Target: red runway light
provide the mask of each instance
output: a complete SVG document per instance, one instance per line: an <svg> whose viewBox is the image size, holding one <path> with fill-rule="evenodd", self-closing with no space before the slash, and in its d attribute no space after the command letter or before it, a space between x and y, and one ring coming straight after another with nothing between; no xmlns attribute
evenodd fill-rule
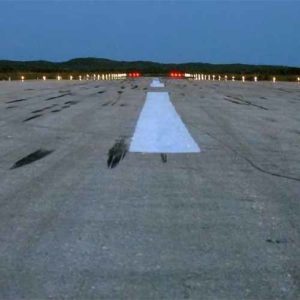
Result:
<svg viewBox="0 0 300 300"><path fill-rule="evenodd" d="M175 72L173 71L169 73L169 76L173 78L176 77L174 78L179 78L183 77L183 73L179 72Z"/></svg>
<svg viewBox="0 0 300 300"><path fill-rule="evenodd" d="M129 74L128 72L128 77L132 77L137 78L135 77L139 77L142 75L138 72L130 72Z"/></svg>

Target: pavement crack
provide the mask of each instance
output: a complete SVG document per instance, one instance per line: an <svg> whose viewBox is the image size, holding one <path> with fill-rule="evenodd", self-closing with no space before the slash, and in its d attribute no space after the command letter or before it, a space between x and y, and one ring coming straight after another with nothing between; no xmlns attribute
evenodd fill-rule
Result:
<svg viewBox="0 0 300 300"><path fill-rule="evenodd" d="M269 109L265 107L260 105L254 104L251 102L247 100L245 100L240 97L227 96L223 99L225 100L235 104L245 105L252 106L259 108L263 110L267 110Z"/></svg>
<svg viewBox="0 0 300 300"><path fill-rule="evenodd" d="M246 156L242 155L239 151L228 145L213 135L209 133L206 133L210 136L217 141L230 150L238 156L245 160L251 166L262 173L270 175L276 177L283 178L295 181L300 181L300 178L282 174L275 172L269 171L264 169L258 165L256 163Z"/></svg>

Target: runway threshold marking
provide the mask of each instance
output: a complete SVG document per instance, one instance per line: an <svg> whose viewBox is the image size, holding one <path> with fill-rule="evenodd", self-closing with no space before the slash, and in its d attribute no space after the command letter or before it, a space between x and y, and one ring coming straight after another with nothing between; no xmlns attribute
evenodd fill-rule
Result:
<svg viewBox="0 0 300 300"><path fill-rule="evenodd" d="M150 87L159 88L165 87L166 86L162 83L160 81L158 78L154 78L156 79L153 79L150 85Z"/></svg>
<svg viewBox="0 0 300 300"><path fill-rule="evenodd" d="M200 148L190 135L186 127L177 113L170 100L168 92L147 92L146 101L138 120L129 150L131 152L156 153L195 153L200 152Z"/></svg>

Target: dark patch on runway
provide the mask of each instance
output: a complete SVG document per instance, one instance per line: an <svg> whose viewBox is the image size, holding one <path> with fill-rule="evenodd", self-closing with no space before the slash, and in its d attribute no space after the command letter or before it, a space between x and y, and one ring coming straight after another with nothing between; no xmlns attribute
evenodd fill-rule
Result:
<svg viewBox="0 0 300 300"><path fill-rule="evenodd" d="M54 105L43 107L45 108L38 109L31 112L33 113L39 113L44 111L48 109L50 109L58 105L59 104L52 104Z"/></svg>
<svg viewBox="0 0 300 300"><path fill-rule="evenodd" d="M63 104L70 105L74 105L78 103L78 101L76 101L70 100L72 101L67 101Z"/></svg>
<svg viewBox="0 0 300 300"><path fill-rule="evenodd" d="M121 86L121 89L125 89L125 86Z"/></svg>
<svg viewBox="0 0 300 300"><path fill-rule="evenodd" d="M134 85L133 87L132 85L132 89L137 89L138 87L138 85Z"/></svg>
<svg viewBox="0 0 300 300"><path fill-rule="evenodd" d="M123 103L121 103L120 106L121 107L129 106L127 104Z"/></svg>
<svg viewBox="0 0 300 300"><path fill-rule="evenodd" d="M290 132L294 134L300 135L300 130L294 129L290 130Z"/></svg>
<svg viewBox="0 0 300 300"><path fill-rule="evenodd" d="M142 89L144 90L148 90L148 88L146 87L144 88Z"/></svg>
<svg viewBox="0 0 300 300"><path fill-rule="evenodd" d="M274 118L266 117L265 120L270 122L275 123L276 121Z"/></svg>
<svg viewBox="0 0 300 300"><path fill-rule="evenodd" d="M268 238L270 239L266 239L266 242L273 244L286 244L287 242L287 240L285 239L272 239Z"/></svg>
<svg viewBox="0 0 300 300"><path fill-rule="evenodd" d="M52 153L54 151L52 150L48 150L40 149L24 157L16 162L10 169L13 169L21 167L25 165L30 164L37 160L39 160Z"/></svg>
<svg viewBox="0 0 300 300"><path fill-rule="evenodd" d="M265 100L267 100L267 98L262 96L261 95L260 99Z"/></svg>
<svg viewBox="0 0 300 300"><path fill-rule="evenodd" d="M34 119L38 118L42 116L42 114L39 114L35 115L23 120L23 122L26 122L31 120Z"/></svg>
<svg viewBox="0 0 300 300"><path fill-rule="evenodd" d="M29 88L28 89L24 89L24 91L32 91L36 89Z"/></svg>
<svg viewBox="0 0 300 300"><path fill-rule="evenodd" d="M161 158L161 159L163 163L167 163L167 154L163 153L160 154Z"/></svg>
<svg viewBox="0 0 300 300"><path fill-rule="evenodd" d="M292 91L289 91L282 88L278 88L278 90L284 92L288 93L292 93Z"/></svg>
<svg viewBox="0 0 300 300"><path fill-rule="evenodd" d="M62 109L69 108L71 106L69 105L64 105L63 104Z"/></svg>
<svg viewBox="0 0 300 300"><path fill-rule="evenodd" d="M120 161L124 159L128 150L128 146L124 138L120 138L122 139L117 140L113 147L109 150L108 154L108 158L107 163L108 168L115 168L120 162Z"/></svg>
<svg viewBox="0 0 300 300"><path fill-rule="evenodd" d="M122 91L118 91L119 94L122 94L124 92Z"/></svg>
<svg viewBox="0 0 300 300"><path fill-rule="evenodd" d="M105 106L107 106L112 103L109 101L101 105L104 107Z"/></svg>
<svg viewBox="0 0 300 300"><path fill-rule="evenodd" d="M62 109L58 109L50 111L53 113L60 112L61 110Z"/></svg>
<svg viewBox="0 0 300 300"><path fill-rule="evenodd" d="M29 99L27 98L24 98L20 99L8 101L5 103L14 103L26 101Z"/></svg>
<svg viewBox="0 0 300 300"><path fill-rule="evenodd" d="M97 94L101 94L107 92L105 90L103 91L98 91Z"/></svg>
<svg viewBox="0 0 300 300"><path fill-rule="evenodd" d="M13 105L11 106L6 107L6 109L11 109L16 108L18 107Z"/></svg>
<svg viewBox="0 0 300 300"><path fill-rule="evenodd" d="M46 101L55 99L60 98L71 95L70 93L65 93L67 94L63 94L58 96L51 97L44 100Z"/></svg>
<svg viewBox="0 0 300 300"><path fill-rule="evenodd" d="M46 109L48 108L47 106L47 108L43 108L32 111L31 113L38 113L42 112Z"/></svg>

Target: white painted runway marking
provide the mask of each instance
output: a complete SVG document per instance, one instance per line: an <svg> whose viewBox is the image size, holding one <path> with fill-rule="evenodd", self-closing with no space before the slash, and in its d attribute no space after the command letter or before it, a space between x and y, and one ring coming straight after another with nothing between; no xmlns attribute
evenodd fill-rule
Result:
<svg viewBox="0 0 300 300"><path fill-rule="evenodd" d="M191 153L200 152L200 148L191 136L171 102L169 96L168 92L148 92L144 106L138 120L135 131L129 150L131 152L158 153Z"/></svg>
<svg viewBox="0 0 300 300"><path fill-rule="evenodd" d="M154 78L156 79L153 79L152 84L151 82L150 87L159 88L165 87L166 86L162 83L160 81L158 78Z"/></svg>

